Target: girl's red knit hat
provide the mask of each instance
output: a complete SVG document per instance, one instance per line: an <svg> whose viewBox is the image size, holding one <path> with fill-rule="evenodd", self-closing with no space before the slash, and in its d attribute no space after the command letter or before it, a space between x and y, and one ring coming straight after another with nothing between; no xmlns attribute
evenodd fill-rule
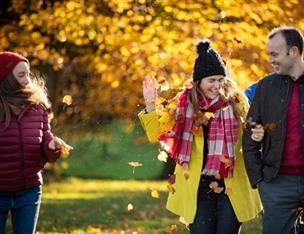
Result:
<svg viewBox="0 0 304 234"><path fill-rule="evenodd" d="M28 63L29 65L29 61L23 56L17 53L11 52L5 51L7 52L0 52L0 81L4 80L6 76L10 73L19 62L24 61Z"/></svg>

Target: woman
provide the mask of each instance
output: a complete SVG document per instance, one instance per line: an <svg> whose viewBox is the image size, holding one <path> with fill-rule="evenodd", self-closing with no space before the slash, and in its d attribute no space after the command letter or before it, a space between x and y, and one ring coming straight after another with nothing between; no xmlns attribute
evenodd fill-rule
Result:
<svg viewBox="0 0 304 234"><path fill-rule="evenodd" d="M148 75L143 82L143 93L146 104L146 113L140 112L139 117L150 141L154 142L159 141L163 147L176 162L176 166L173 178L170 178L172 186L167 203L167 209L180 216L190 225L190 234L234 234L239 233L241 223L254 218L261 210L260 199L257 192L251 189L244 167L243 157L241 153L241 137L243 129L243 121L246 116L248 108L247 99L231 80L227 78L227 71L221 58L211 46L207 39L196 44L198 56L194 64L193 79L193 86L186 88L178 95L173 123L171 118L163 118L163 115L172 112L172 110L159 110L155 103L157 98L156 83L155 79ZM262 135L258 134L255 139L262 140Z"/></svg>
<svg viewBox="0 0 304 234"><path fill-rule="evenodd" d="M5 233L5 226L8 213L10 210L12 219L13 233L34 233L37 221L41 199L41 191L42 179L41 172L46 162L55 162L60 156L62 152L67 153L71 148L61 139L53 136L50 129L50 121L49 116L50 104L47 98L47 93L42 80L37 78L31 77L29 61L21 55L11 52L0 52L0 233Z"/></svg>

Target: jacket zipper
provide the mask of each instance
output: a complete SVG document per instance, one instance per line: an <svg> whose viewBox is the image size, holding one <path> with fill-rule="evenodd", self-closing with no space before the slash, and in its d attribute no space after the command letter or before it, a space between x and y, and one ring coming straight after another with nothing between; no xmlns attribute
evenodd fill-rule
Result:
<svg viewBox="0 0 304 234"><path fill-rule="evenodd" d="M26 188L26 180L24 168L24 148L22 135L21 124L17 118L18 129L19 131L19 135L20 151L21 165L21 169L23 177L23 180L24 188Z"/></svg>

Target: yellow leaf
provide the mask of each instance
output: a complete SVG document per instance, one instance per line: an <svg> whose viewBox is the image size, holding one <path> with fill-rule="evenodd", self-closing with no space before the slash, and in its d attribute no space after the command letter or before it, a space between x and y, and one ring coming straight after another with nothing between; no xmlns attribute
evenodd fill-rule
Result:
<svg viewBox="0 0 304 234"><path fill-rule="evenodd" d="M143 165L142 163L136 162L129 162L128 164L133 167L133 175L135 171L136 166L137 167L139 167Z"/></svg>
<svg viewBox="0 0 304 234"><path fill-rule="evenodd" d="M133 203L129 203L127 207L127 210L130 211L134 209L133 205L131 204Z"/></svg>
<svg viewBox="0 0 304 234"><path fill-rule="evenodd" d="M214 113L212 112L205 112L204 114L207 119L213 118L214 117Z"/></svg>
<svg viewBox="0 0 304 234"><path fill-rule="evenodd" d="M173 233L177 232L177 225L171 225L170 230L171 233Z"/></svg>
<svg viewBox="0 0 304 234"><path fill-rule="evenodd" d="M70 105L72 104L72 96L70 95L65 95L62 100L62 102L69 106Z"/></svg>
<svg viewBox="0 0 304 234"><path fill-rule="evenodd" d="M62 169L67 170L69 168L69 164L66 162L61 162L61 168L64 168Z"/></svg>
<svg viewBox="0 0 304 234"><path fill-rule="evenodd" d="M161 151L158 156L158 160L163 162L167 162L168 155L167 154L165 151Z"/></svg>
<svg viewBox="0 0 304 234"><path fill-rule="evenodd" d="M169 90L170 86L167 80L163 77L162 77L158 79L158 87L160 87L161 91L165 91Z"/></svg>
<svg viewBox="0 0 304 234"><path fill-rule="evenodd" d="M136 162L129 162L128 164L133 167L139 167L143 165L142 163Z"/></svg>
<svg viewBox="0 0 304 234"><path fill-rule="evenodd" d="M173 195L175 193L175 189L174 188L171 184L167 184L167 189L169 193L170 191Z"/></svg>
<svg viewBox="0 0 304 234"><path fill-rule="evenodd" d="M168 106L169 109L171 109L175 110L177 108L177 104L175 102L171 102Z"/></svg>
<svg viewBox="0 0 304 234"><path fill-rule="evenodd" d="M155 198L159 198L159 196L160 196L158 191L156 190L152 190L151 193L151 197Z"/></svg>

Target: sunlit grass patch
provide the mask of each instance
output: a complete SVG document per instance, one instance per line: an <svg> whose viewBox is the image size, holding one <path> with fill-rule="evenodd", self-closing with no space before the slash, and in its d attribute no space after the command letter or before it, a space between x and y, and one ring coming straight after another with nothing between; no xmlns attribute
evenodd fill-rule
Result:
<svg viewBox="0 0 304 234"><path fill-rule="evenodd" d="M60 182L54 182L43 186L43 201L37 231L40 233L45 233L98 234L102 233L107 234L167 234L172 233L172 227L176 226L176 231L173 233L183 234L190 233L183 225L178 223L178 217L172 214L165 209L167 194L166 181L119 181L97 180L89 180L70 178ZM242 234L256 234L261 233L259 221L244 224ZM154 198L150 195L152 190L156 190L159 194L159 198ZM128 210L128 204L132 204L132 209Z"/></svg>

